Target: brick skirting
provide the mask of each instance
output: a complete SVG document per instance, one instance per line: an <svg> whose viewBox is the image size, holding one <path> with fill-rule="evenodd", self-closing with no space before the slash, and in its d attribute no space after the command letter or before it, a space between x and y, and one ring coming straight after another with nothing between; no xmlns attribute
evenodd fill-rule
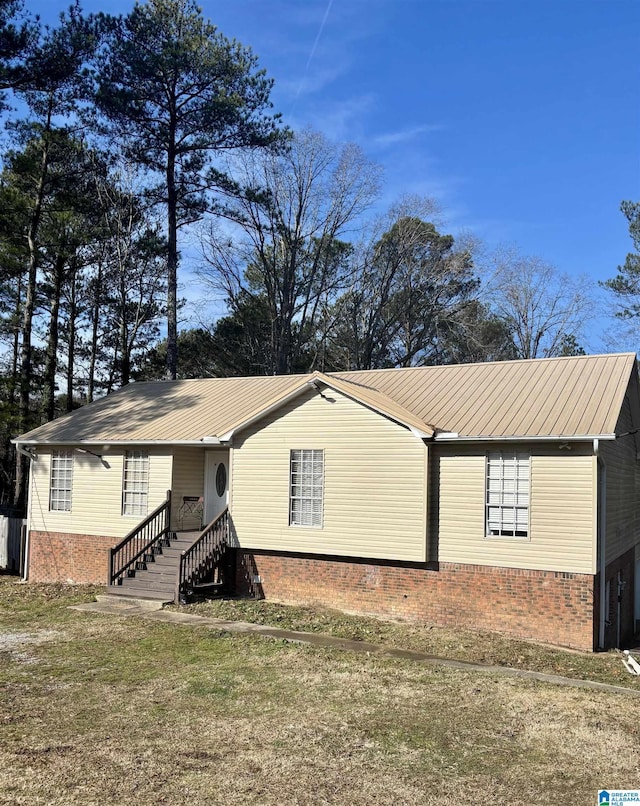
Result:
<svg viewBox="0 0 640 806"><path fill-rule="evenodd" d="M337 558L238 550L236 581L237 592L290 604L317 604L349 612L439 625L487 629L516 637L589 651L594 649L594 575L517 569L476 565L441 563L437 566L402 564L383 561L356 561Z"/></svg>
<svg viewBox="0 0 640 806"><path fill-rule="evenodd" d="M488 629L511 636L590 651L594 648L594 607L595 579L593 575L449 563L429 565L372 561L344 560L340 558L237 550L236 592L291 604L317 604L350 612L438 625ZM35 582L57 582L79 584L106 584L108 549L118 542L117 538L101 536L32 531L29 536L29 580Z"/></svg>
<svg viewBox="0 0 640 806"><path fill-rule="evenodd" d="M107 585L108 549L119 542L118 538L102 536L72 534L52 532L31 531L29 535L29 554L28 579L32 582L53 582L75 584L92 584Z"/></svg>

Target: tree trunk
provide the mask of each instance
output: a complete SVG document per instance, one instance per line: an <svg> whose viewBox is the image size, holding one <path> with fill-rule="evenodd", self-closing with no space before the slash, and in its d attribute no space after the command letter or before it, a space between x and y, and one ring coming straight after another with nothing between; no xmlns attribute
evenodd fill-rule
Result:
<svg viewBox="0 0 640 806"><path fill-rule="evenodd" d="M95 377L98 349L98 339L100 308L100 304L102 293L102 282L103 270L102 257L98 263L94 286L94 296L91 315L92 319L91 344L90 351L90 359L88 377L87 402L90 403L94 401L95 387Z"/></svg>
<svg viewBox="0 0 640 806"><path fill-rule="evenodd" d="M53 295L51 301L49 332L46 351L43 385L43 402L42 406L44 422L48 422L54 419L55 411L55 381L58 363L57 357L58 349L58 324L61 292L65 263L65 252L62 245L57 256L54 268L53 285Z"/></svg>
<svg viewBox="0 0 640 806"><path fill-rule="evenodd" d="M18 275L16 285L15 307L11 320L11 324L13 332L12 345L11 367L7 385L7 402L11 428L6 430L3 442L4 465L3 470L4 477L2 503L10 504L13 492L11 488L15 478L17 453L10 441L15 423L16 413L16 397L18 386L18 373L20 349L20 323L22 303L22 276Z"/></svg>
<svg viewBox="0 0 640 806"><path fill-rule="evenodd" d="M130 354L127 321L127 305L128 301L126 284L125 279L125 268L121 265L120 274L120 331L119 335L120 351L120 366L121 386L125 386L129 384L130 380Z"/></svg>
<svg viewBox="0 0 640 806"><path fill-rule="evenodd" d="M170 127L166 177L167 181L168 244L167 255L167 362L166 373L168 379L175 380L177 376L177 266L178 262L177 241L177 196L175 180L175 122L172 118Z"/></svg>
<svg viewBox="0 0 640 806"><path fill-rule="evenodd" d="M42 136L42 150L39 174L33 208L27 235L29 255L28 276L23 314L22 343L20 362L20 386L18 420L18 432L22 433L28 426L32 364L32 333L35 304L38 257L37 241L49 164L49 138L53 108L53 96L50 94L48 105L46 120ZM19 452L16 462L16 473L14 493L14 505L21 508L25 505L26 491L26 458Z"/></svg>
<svg viewBox="0 0 640 806"><path fill-rule="evenodd" d="M68 334L68 360L66 384L67 390L66 411L70 413L73 409L74 372L76 337L76 327L77 305L76 297L77 289L77 256L75 255L71 258L70 269L70 279L69 286L70 290L69 311Z"/></svg>
<svg viewBox="0 0 640 806"><path fill-rule="evenodd" d="M16 396L20 348L20 326L19 326L22 303L22 277L20 274L17 279L15 309L12 322L13 334L11 373L8 392L11 416L15 416L14 406L16 401Z"/></svg>

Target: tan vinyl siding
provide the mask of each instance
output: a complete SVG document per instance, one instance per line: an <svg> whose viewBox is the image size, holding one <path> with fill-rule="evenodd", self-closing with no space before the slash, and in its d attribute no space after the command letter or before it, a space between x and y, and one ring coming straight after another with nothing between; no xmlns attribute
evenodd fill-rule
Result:
<svg viewBox="0 0 640 806"><path fill-rule="evenodd" d="M232 517L236 535L241 547L361 557L424 561L426 554L426 446L409 431L334 390L325 390L326 399L314 391L308 392L250 428L235 440L233 455L232 492ZM324 450L324 499L322 528L289 527L289 492L290 452L293 448Z"/></svg>
<svg viewBox="0 0 640 806"><path fill-rule="evenodd" d="M593 469L591 445L574 444L570 451L552 447L531 446L531 475L529 533L528 538L485 537L485 465L486 451L476 446L440 447L434 448L432 491L432 549L439 561L531 569L594 573L593 487Z"/></svg>
<svg viewBox="0 0 640 806"><path fill-rule="evenodd" d="M172 510L172 528L180 528L180 507L182 503L183 496L204 496L204 450L200 448L175 447L173 454ZM197 520L191 517L186 525L193 527Z"/></svg>
<svg viewBox="0 0 640 806"><path fill-rule="evenodd" d="M606 562L609 563L636 545L640 540L640 528L638 503L640 499L640 468L636 456L636 443L633 435L619 437L613 442L603 442L600 447L600 453L606 465ZM616 434L625 434L634 429L631 408L630 389L623 404L616 429Z"/></svg>
<svg viewBox="0 0 640 806"><path fill-rule="evenodd" d="M123 467L125 451L104 452L103 456L110 468L104 467L99 458L87 453L73 452L74 459L72 499L71 512L49 511L49 486L51 453L39 450L37 459L31 462L32 483L30 508L31 516L30 529L75 534L107 535L118 538L126 535L145 516L122 516L122 489ZM172 456L149 450L149 478L148 511L150 512L165 499L167 490L171 487Z"/></svg>

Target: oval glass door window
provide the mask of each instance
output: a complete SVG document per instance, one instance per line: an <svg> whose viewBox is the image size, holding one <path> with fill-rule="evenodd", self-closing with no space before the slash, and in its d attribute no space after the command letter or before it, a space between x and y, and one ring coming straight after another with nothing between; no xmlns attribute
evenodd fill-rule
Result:
<svg viewBox="0 0 640 806"><path fill-rule="evenodd" d="M226 492L227 478L226 466L222 461L218 466L216 473L216 491L219 498L222 498Z"/></svg>

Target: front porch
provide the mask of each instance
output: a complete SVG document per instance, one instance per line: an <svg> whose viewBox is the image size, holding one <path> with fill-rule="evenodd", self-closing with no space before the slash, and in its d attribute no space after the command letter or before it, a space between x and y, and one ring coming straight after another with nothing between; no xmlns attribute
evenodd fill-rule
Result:
<svg viewBox="0 0 640 806"><path fill-rule="evenodd" d="M167 491L167 499L114 547L109 549L108 592L118 596L151 599L167 602L184 602L198 593L232 593L234 576L234 553L230 544L230 522L227 508L215 516L212 521L199 531L172 529L172 491Z"/></svg>
<svg viewBox="0 0 640 806"><path fill-rule="evenodd" d="M229 454L227 449L203 449L188 447L175 447L172 453L171 472L171 490L167 491L165 500L114 547L109 551L108 592L120 596L131 596L175 602L185 599L200 591L210 593L230 592L233 578L229 540L228 498Z"/></svg>

